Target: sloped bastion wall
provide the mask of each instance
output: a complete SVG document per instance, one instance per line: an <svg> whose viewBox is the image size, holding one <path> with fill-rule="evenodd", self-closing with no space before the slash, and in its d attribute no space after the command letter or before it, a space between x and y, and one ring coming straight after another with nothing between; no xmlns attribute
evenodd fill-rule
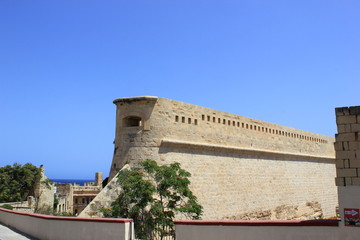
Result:
<svg viewBox="0 0 360 240"><path fill-rule="evenodd" d="M334 138L215 110L168 99L155 97L132 97L117 99L113 102L117 105L116 116L115 148L110 173L111 180L125 164L136 166L141 160L152 159L161 164L169 164L175 161L192 174L191 181L191 188L204 208L203 219L311 219L335 216L335 209L337 205L337 196L335 182L335 167ZM105 188L106 194L100 193L98 199L105 202L110 190Z"/></svg>

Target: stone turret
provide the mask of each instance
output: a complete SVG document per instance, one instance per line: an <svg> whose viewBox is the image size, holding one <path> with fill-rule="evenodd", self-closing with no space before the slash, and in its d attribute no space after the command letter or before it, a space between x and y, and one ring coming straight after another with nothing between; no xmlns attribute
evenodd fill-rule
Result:
<svg viewBox="0 0 360 240"><path fill-rule="evenodd" d="M96 172L95 175L95 180L94 185L97 186L102 186L103 177L103 173L101 172Z"/></svg>

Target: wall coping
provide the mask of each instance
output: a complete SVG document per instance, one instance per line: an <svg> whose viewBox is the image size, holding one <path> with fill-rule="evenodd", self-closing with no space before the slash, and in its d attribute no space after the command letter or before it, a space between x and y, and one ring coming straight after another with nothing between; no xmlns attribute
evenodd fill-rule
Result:
<svg viewBox="0 0 360 240"><path fill-rule="evenodd" d="M108 222L118 223L122 223L133 222L133 219L117 218L93 218L73 217L68 217L54 216L41 214L31 213L22 212L10 210L2 208L0 208L0 212L1 211L13 214L22 215L39 218L48 220L75 221L95 222L105 222L110 223Z"/></svg>
<svg viewBox="0 0 360 240"><path fill-rule="evenodd" d="M320 219L318 220L178 220L174 221L175 225L210 225L215 226L213 225L224 226L281 226L325 226L338 227L340 220L326 219Z"/></svg>
<svg viewBox="0 0 360 240"><path fill-rule="evenodd" d="M163 139L161 144L166 144L183 146L194 147L206 148L219 149L237 151L241 151L246 153L255 154L278 155L286 157L298 157L308 159L314 159L326 161L335 161L335 157L323 156L306 154L276 151L259 149L241 147L231 146L216 144L212 144L196 142L185 141L169 139Z"/></svg>
<svg viewBox="0 0 360 240"><path fill-rule="evenodd" d="M159 98L155 96L139 96L137 97L132 97L118 98L113 101L114 104L124 102L122 103L127 103L143 101L155 101Z"/></svg>

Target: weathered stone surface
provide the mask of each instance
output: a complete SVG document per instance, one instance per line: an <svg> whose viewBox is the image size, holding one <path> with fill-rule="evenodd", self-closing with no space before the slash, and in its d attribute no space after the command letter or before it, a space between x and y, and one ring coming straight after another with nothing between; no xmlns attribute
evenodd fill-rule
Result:
<svg viewBox="0 0 360 240"><path fill-rule="evenodd" d="M336 151L336 159L355 159L355 151Z"/></svg>
<svg viewBox="0 0 360 240"><path fill-rule="evenodd" d="M353 159L349 161L350 165L350 168L360 168L360 159L356 160L358 159Z"/></svg>
<svg viewBox="0 0 360 240"><path fill-rule="evenodd" d="M351 115L359 115L360 113L360 106L353 106L349 108L349 111Z"/></svg>
<svg viewBox="0 0 360 240"><path fill-rule="evenodd" d="M340 134L336 134L336 141L334 145L336 152L336 164L337 172L336 185L339 186L360 185L360 143L359 138L360 124L355 122L359 120L360 106L356 106L352 107L337 108L336 111L337 125L339 133ZM344 160L343 162L340 160Z"/></svg>
<svg viewBox="0 0 360 240"><path fill-rule="evenodd" d="M341 177L337 177L336 176L335 181L336 186L345 186L345 178ZM360 181L360 178L359 179Z"/></svg>
<svg viewBox="0 0 360 240"><path fill-rule="evenodd" d="M109 208L111 207L111 203L116 200L121 191L121 187L119 183L117 181L117 175L115 175L115 177L108 182L108 183L97 196L93 199L91 203L87 205L83 211L77 216L82 217L104 217L104 216L101 210L103 208ZM125 165L120 171L126 169L130 169L129 165Z"/></svg>
<svg viewBox="0 0 360 240"><path fill-rule="evenodd" d="M156 161L160 164L169 164L173 162L180 162L182 167L191 173L191 188L205 209L203 219L221 219L225 216L231 216L258 209L274 209L280 205L293 206L298 206L306 202L316 201L321 204L324 216L333 216L337 200L336 188L334 184L335 171L333 138L279 125L193 105L168 99L152 97L119 98L113 102L117 105L115 148L110 174L111 179L126 163L134 167L141 161L148 158Z"/></svg>
<svg viewBox="0 0 360 240"><path fill-rule="evenodd" d="M348 115L344 116L338 116L336 117L336 121L338 125L347 124L352 124L357 122L357 119L355 115Z"/></svg>
<svg viewBox="0 0 360 240"><path fill-rule="evenodd" d="M355 124L339 124L338 126L337 124L338 133L347 133L352 131L352 130L351 126Z"/></svg>
<svg viewBox="0 0 360 240"><path fill-rule="evenodd" d="M319 219L323 217L321 206L318 202L307 202L307 203L294 206L288 205L280 205L273 209L264 210L262 209L244 213L234 216L227 216L223 218L226 220L284 220L307 219Z"/></svg>
<svg viewBox="0 0 360 240"><path fill-rule="evenodd" d="M351 168L349 169L336 169L337 173L337 177L357 177L357 170L355 168ZM350 165L351 167L351 163L350 161Z"/></svg>
<svg viewBox="0 0 360 240"><path fill-rule="evenodd" d="M345 150L343 147L343 142L339 141L338 141L334 143L334 147L336 151L341 151Z"/></svg>
<svg viewBox="0 0 360 240"><path fill-rule="evenodd" d="M347 107L338 107L340 108L335 108L336 117L337 116L349 115L349 108Z"/></svg>
<svg viewBox="0 0 360 240"><path fill-rule="evenodd" d="M352 181L353 185L360 185L360 178L352 178Z"/></svg>
<svg viewBox="0 0 360 240"><path fill-rule="evenodd" d="M343 159L336 159L335 164L337 169L338 168L345 168L344 161Z"/></svg>
<svg viewBox="0 0 360 240"><path fill-rule="evenodd" d="M349 142L349 150L360 150L360 142Z"/></svg>
<svg viewBox="0 0 360 240"><path fill-rule="evenodd" d="M342 133L336 134L336 142L341 142L352 141L356 141L356 133L350 132L352 133Z"/></svg>
<svg viewBox="0 0 360 240"><path fill-rule="evenodd" d="M352 185L352 178L350 177L346 177L345 180L345 185L348 186Z"/></svg>

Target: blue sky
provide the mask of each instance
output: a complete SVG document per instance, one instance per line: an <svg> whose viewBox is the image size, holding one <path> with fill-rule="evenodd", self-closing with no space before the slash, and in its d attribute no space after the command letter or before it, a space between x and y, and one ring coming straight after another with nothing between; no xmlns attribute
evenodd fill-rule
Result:
<svg viewBox="0 0 360 240"><path fill-rule="evenodd" d="M249 1L207 0L158 1L154 0L109 1L73 0L49 1L1 0L0 8L0 165L31 162L36 165L44 164L49 178L80 178L93 179L95 171L102 171L107 177L112 159L115 124L115 106L111 101L120 97L148 95L169 98L330 136L334 136L336 131L334 107L360 105L360 2L356 0L305 0L283 1L253 0Z"/></svg>

